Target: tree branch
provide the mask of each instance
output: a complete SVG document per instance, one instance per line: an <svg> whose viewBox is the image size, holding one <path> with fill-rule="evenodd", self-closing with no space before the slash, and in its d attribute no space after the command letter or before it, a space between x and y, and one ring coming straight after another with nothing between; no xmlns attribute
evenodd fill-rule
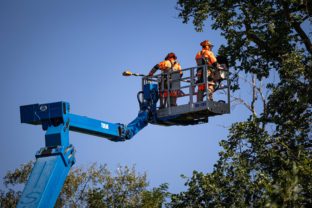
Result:
<svg viewBox="0 0 312 208"><path fill-rule="evenodd" d="M292 17L288 6L286 2L284 1L280 1L283 7L283 11L285 16L290 23L301 38L303 43L310 54L312 55L312 44L309 38L301 27L299 23L293 18Z"/></svg>
<svg viewBox="0 0 312 208"><path fill-rule="evenodd" d="M257 87L257 91L258 91L262 101L263 109L263 117L266 118L267 118L267 111L266 104L267 106L266 102L266 98L263 94L262 87L262 81L260 81L260 87ZM262 129L266 128L265 127L265 122L262 122Z"/></svg>
<svg viewBox="0 0 312 208"><path fill-rule="evenodd" d="M247 104L247 102L245 102L242 98L233 96L230 96L233 98L233 102L237 101L238 103L242 104L250 111L251 111L252 114L256 116L256 114L255 109L252 109L251 105Z"/></svg>
<svg viewBox="0 0 312 208"><path fill-rule="evenodd" d="M256 86L256 78L254 74L252 74L252 94L251 107L253 114L253 116L256 116L255 111L255 103L257 99Z"/></svg>
<svg viewBox="0 0 312 208"><path fill-rule="evenodd" d="M243 23L246 29L245 31L246 35L249 40L254 42L259 48L260 49L264 51L269 56L279 60L279 58L274 52L273 48L268 45L267 42L258 37L253 30L251 26L251 22L248 11L247 11L243 8L242 7L242 11L245 16L245 18L243 21Z"/></svg>

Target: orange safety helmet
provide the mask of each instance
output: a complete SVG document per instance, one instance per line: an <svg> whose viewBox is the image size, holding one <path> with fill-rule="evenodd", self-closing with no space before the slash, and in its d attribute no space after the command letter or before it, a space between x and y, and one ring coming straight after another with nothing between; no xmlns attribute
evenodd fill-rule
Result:
<svg viewBox="0 0 312 208"><path fill-rule="evenodd" d="M210 46L212 49L213 45L209 40L204 40L204 41L199 44L203 47L208 46Z"/></svg>
<svg viewBox="0 0 312 208"><path fill-rule="evenodd" d="M170 60L168 59L173 58L175 61L177 59L177 55L176 57L175 53L171 52L170 54L169 52L165 58L165 60Z"/></svg>

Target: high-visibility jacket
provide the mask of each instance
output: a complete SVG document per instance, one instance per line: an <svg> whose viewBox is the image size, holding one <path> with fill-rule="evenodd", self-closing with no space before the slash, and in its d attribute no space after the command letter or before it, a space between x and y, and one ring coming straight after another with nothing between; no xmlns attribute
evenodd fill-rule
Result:
<svg viewBox="0 0 312 208"><path fill-rule="evenodd" d="M196 54L195 59L197 63L198 66L202 65L206 65L210 66L216 63L217 61L216 57L215 56L212 51L207 49L203 49ZM198 86L199 91L200 90L203 91L205 90L205 86L206 85L202 84ZM210 73L208 72L211 80L213 78L213 74L211 71ZM197 77L201 77L203 76L202 71L200 73L199 71ZM212 81L210 81L209 80L208 85L212 85L216 84Z"/></svg>
<svg viewBox="0 0 312 208"><path fill-rule="evenodd" d="M158 64L160 70L166 73L167 72L169 72L171 68L174 71L179 71L180 73L181 74L182 74L181 67L181 65L176 61L172 63L170 60L166 60L161 62Z"/></svg>
<svg viewBox="0 0 312 208"><path fill-rule="evenodd" d="M181 76L184 73L182 73L180 64L176 61L172 62L170 60L166 60L164 61L163 61L158 64L157 64L150 70L149 75L149 76L153 76L153 75L159 68L162 72L166 73L170 71L171 68L174 71L180 71Z"/></svg>
<svg viewBox="0 0 312 208"><path fill-rule="evenodd" d="M175 71L179 71L180 76L182 76L182 70L181 66L177 61L173 62L170 61L170 60L166 60L161 62L158 64L159 69L164 73L168 73L170 70ZM164 88L163 92L160 92L160 96L165 97L169 96L168 95L167 84L167 77L165 76L164 75L162 80L164 83ZM174 96L174 97L178 96L178 90L171 90L170 95L170 96Z"/></svg>
<svg viewBox="0 0 312 208"><path fill-rule="evenodd" d="M200 51L196 54L195 60L196 58L197 65L204 65L206 64L210 66L211 65L218 61L217 60L215 56L211 50L204 49Z"/></svg>

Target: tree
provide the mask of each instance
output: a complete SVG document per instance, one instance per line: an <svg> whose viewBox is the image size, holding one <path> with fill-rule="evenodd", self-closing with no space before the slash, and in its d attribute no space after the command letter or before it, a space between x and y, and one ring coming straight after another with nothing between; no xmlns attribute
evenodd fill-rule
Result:
<svg viewBox="0 0 312 208"><path fill-rule="evenodd" d="M106 165L99 165L93 164L87 168L77 167L72 168L67 178L56 203L55 207L99 207L103 208L108 207L127 207L158 208L162 206L169 194L167 191L169 185L163 184L151 190L147 190L148 184L146 174L142 175L136 172L135 168L123 167L119 166L114 176L109 170ZM10 188L5 192L0 190L0 207L16 207L18 201L21 195L21 191L17 190L16 185L20 184L24 185L26 182L33 166L33 162L30 162L13 171L9 171L4 178L4 183L7 188Z"/></svg>
<svg viewBox="0 0 312 208"><path fill-rule="evenodd" d="M202 31L207 17L212 20L212 29L219 29L227 41L227 44L220 47L219 53L228 57L232 71L233 91L238 90L240 85L238 77L246 73L256 77L258 82L266 80L265 90L269 93L268 97L263 97L263 110L258 115L251 111L250 117L244 122L234 123L229 130L228 139L221 141L222 150L212 173L205 174L195 171L186 183L188 190L172 196L171 207L309 207L312 203L312 153L311 129L312 121L312 84L312 47L311 40L307 31L303 29L302 24L312 24L312 2L307 0L270 0L266 1L258 0L253 1L201 0L178 0L178 9L184 24L192 20L197 31ZM248 106L253 106L263 91L255 86L255 95ZM271 79L271 73L276 73L279 77L275 81Z"/></svg>

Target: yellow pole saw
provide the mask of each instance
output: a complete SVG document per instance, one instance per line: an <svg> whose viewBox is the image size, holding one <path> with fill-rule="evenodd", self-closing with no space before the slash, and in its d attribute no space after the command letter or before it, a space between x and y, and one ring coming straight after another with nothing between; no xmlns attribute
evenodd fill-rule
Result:
<svg viewBox="0 0 312 208"><path fill-rule="evenodd" d="M130 71L125 71L121 74L124 76L142 76L143 77L147 75L136 73L134 73Z"/></svg>

